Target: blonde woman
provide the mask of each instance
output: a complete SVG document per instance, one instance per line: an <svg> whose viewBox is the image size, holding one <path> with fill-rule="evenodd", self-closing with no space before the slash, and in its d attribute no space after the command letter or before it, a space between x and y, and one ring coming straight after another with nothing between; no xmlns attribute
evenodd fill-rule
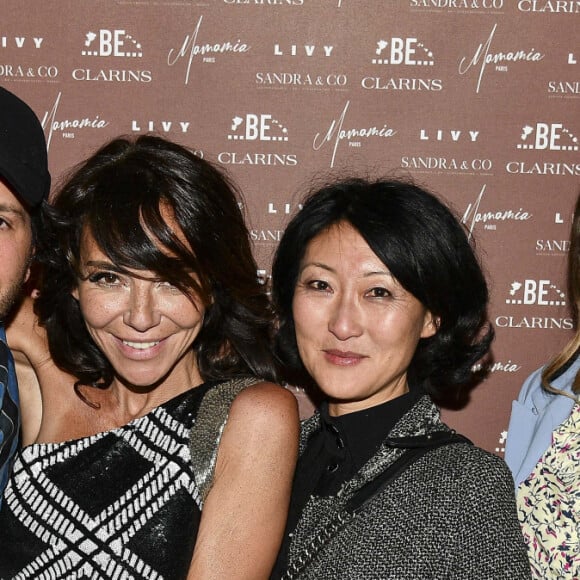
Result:
<svg viewBox="0 0 580 580"><path fill-rule="evenodd" d="M578 522L580 515L580 357L580 330L578 326L578 307L580 303L580 195L576 203L571 233L571 242L568 265L568 287L576 331L569 343L545 366L535 371L525 382L517 400L513 404L506 449L506 461L513 473L516 487L519 518L527 545L533 577L571 579L580 577L580 547Z"/></svg>

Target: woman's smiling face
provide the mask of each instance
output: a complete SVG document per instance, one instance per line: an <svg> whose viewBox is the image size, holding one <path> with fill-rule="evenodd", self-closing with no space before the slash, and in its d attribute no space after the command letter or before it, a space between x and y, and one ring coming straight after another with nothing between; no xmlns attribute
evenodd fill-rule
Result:
<svg viewBox="0 0 580 580"><path fill-rule="evenodd" d="M433 316L416 298L402 287L355 229L347 223L339 223L320 233L309 243L302 261L293 299L293 315L299 352L305 367L329 400L331 414L338 415L374 406L408 392L407 371L420 339L435 335L436 325Z"/></svg>
<svg viewBox="0 0 580 580"><path fill-rule="evenodd" d="M120 269L114 265L98 246L89 231L85 230L82 239L80 257L80 276L73 294L78 301L88 331L95 343L112 365L118 378L127 384L142 388L160 385L171 390L192 386L201 382L192 345L202 327L205 310L201 300L194 296L188 296L171 284L157 278L154 272Z"/></svg>

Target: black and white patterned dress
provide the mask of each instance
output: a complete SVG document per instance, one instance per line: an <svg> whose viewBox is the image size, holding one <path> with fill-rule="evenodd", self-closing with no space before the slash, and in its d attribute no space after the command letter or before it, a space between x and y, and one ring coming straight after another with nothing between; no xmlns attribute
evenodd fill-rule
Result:
<svg viewBox="0 0 580 580"><path fill-rule="evenodd" d="M147 414L117 429L67 442L29 445L19 452L7 487L0 517L0 578L33 579L87 578L128 579L184 579L190 564L199 524L204 493L196 474L196 458L192 461L190 439L203 398L213 384L207 383L181 394ZM214 459L217 452L216 438L206 442Z"/></svg>

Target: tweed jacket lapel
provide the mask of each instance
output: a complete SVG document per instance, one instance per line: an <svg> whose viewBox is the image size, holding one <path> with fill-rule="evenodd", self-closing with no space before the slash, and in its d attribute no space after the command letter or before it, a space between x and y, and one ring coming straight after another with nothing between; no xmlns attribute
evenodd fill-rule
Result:
<svg viewBox="0 0 580 580"><path fill-rule="evenodd" d="M395 425L377 452L359 471L352 479L344 483L335 496L327 497L318 497L312 496L305 506L299 522L294 532L289 551L289 570L285 578L295 578L293 570L297 572L301 565L296 566L299 561L303 564L334 536L346 521L352 517L346 508L347 502L365 485L379 476L393 464L405 451L405 446L424 446L427 437L438 432L450 433L451 429L441 422L439 411L429 396L425 394L415 404ZM301 432L300 453L304 451L309 439L320 427L320 415L317 413L302 424Z"/></svg>
<svg viewBox="0 0 580 580"><path fill-rule="evenodd" d="M425 395L419 399L416 403L395 425L389 434L388 438L381 446L377 452L359 471L351 480L345 483L337 495L345 500L349 498L364 485L378 476L400 457L404 449L392 446L391 441L417 440L432 433L441 431L448 432L452 431L440 421L440 412L429 396ZM320 427L320 416L318 412L315 415L303 422L301 430L300 453L304 451L309 439Z"/></svg>

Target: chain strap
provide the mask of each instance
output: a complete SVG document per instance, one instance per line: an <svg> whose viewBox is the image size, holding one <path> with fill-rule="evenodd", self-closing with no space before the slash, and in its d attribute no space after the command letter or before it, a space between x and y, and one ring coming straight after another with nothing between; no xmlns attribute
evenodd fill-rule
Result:
<svg viewBox="0 0 580 580"><path fill-rule="evenodd" d="M307 547L302 550L296 561L291 564L282 578L282 580L295 580L299 575L315 558L327 541L345 526L352 518L352 514L346 513L338 513L311 541Z"/></svg>

